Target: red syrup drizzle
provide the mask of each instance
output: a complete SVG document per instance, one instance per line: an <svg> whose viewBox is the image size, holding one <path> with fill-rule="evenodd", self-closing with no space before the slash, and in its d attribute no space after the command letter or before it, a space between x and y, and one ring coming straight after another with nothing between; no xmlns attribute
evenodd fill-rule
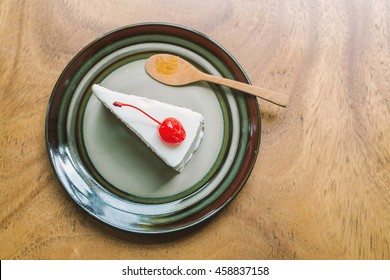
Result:
<svg viewBox="0 0 390 280"><path fill-rule="evenodd" d="M125 106L133 108L138 110L157 123L158 125L157 129L162 140L168 144L173 145L177 145L184 141L186 136L185 130L183 126L177 119L169 117L165 119L161 122L157 120L147 113L141 109L133 105L119 102L115 101L112 105L119 107Z"/></svg>

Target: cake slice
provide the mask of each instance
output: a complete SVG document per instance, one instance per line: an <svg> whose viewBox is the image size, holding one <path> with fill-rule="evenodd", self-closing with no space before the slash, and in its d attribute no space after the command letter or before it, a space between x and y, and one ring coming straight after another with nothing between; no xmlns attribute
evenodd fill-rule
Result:
<svg viewBox="0 0 390 280"><path fill-rule="evenodd" d="M96 84L91 87L94 95L120 120L132 131L159 157L169 166L180 173L186 164L191 158L199 146L203 135L204 123L204 119L202 115L189 109L180 107L143 97L116 92ZM161 130L161 126L165 124L164 120L173 120L179 122L185 132L181 131L180 139L179 143L170 143L164 140L162 135L160 135ZM172 127L169 122L167 127Z"/></svg>

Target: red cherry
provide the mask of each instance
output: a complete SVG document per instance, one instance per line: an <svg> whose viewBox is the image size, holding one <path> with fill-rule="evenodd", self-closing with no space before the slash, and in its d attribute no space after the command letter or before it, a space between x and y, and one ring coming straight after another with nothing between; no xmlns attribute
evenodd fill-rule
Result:
<svg viewBox="0 0 390 280"><path fill-rule="evenodd" d="M162 140L168 144L177 145L184 141L186 134L185 130L183 126L177 119L173 118L167 118L162 122L157 120L141 109L133 105L119 102L115 101L112 105L119 107L126 106L131 107L138 110L154 121L158 124L158 131L160 136Z"/></svg>
<svg viewBox="0 0 390 280"><path fill-rule="evenodd" d="M186 134L185 130L183 126L177 119L173 118L166 118L158 127L159 134L163 141L164 141L169 144L174 145L175 145L179 144L185 140Z"/></svg>

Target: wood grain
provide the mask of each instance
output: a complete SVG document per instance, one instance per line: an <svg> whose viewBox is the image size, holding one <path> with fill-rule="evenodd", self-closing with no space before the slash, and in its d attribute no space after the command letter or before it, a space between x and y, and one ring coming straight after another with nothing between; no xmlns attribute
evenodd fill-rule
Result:
<svg viewBox="0 0 390 280"><path fill-rule="evenodd" d="M299 1L143 1L39 1L0 0L0 144L0 259L390 259L390 2L385 0ZM69 60L90 41L113 29L129 24L149 21L177 23L196 29L221 43L239 61L255 85L290 94L290 103L286 110L259 100L262 120L262 134L260 154L252 174L244 188L232 203L214 218L198 227L178 233L161 236L143 236L120 232L96 221L83 211L70 199L57 181L47 157L44 136L45 113L53 86Z"/></svg>

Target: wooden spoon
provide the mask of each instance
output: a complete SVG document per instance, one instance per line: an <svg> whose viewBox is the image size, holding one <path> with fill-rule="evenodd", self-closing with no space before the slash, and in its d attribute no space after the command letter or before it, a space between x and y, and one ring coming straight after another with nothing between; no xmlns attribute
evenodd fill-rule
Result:
<svg viewBox="0 0 390 280"><path fill-rule="evenodd" d="M289 96L285 94L257 87L244 83L228 79L207 74L200 71L188 62L180 58L180 57L168 54L158 54L150 57L145 64L145 68L148 74L156 80L165 84L176 86L184 85L199 81L206 81L230 87L253 95L277 105L284 107L286 107L288 102Z"/></svg>

